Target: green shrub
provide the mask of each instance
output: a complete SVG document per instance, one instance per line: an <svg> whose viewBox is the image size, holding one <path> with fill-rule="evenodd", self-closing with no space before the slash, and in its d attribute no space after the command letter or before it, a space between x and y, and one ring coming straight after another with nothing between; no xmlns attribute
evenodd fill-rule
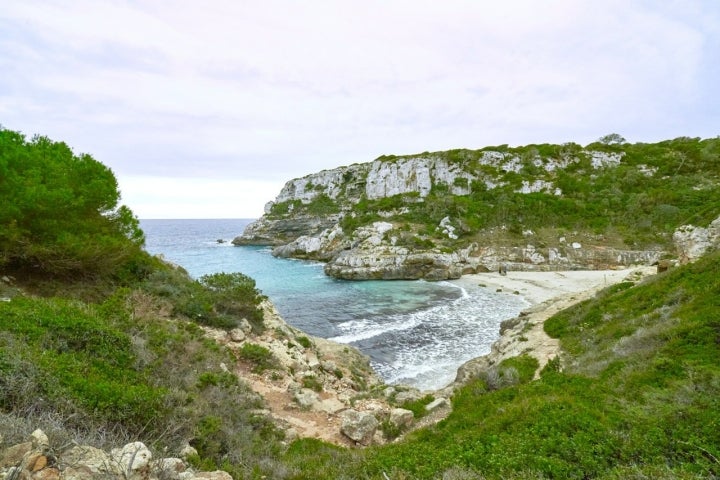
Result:
<svg viewBox="0 0 720 480"><path fill-rule="evenodd" d="M402 428L399 426L388 420L385 420L380 423L379 429L383 433L383 437L387 440L393 440L400 436L402 432Z"/></svg>
<svg viewBox="0 0 720 480"><path fill-rule="evenodd" d="M500 363L500 370L505 369L514 368L518 375L518 379L520 383L526 383L532 380L536 371L539 367L539 362L533 357L525 354L519 356L506 359Z"/></svg>
<svg viewBox="0 0 720 480"><path fill-rule="evenodd" d="M302 387L310 389L319 392L323 391L323 384L319 381L317 377L313 375L303 376L302 383Z"/></svg>
<svg viewBox="0 0 720 480"><path fill-rule="evenodd" d="M400 405L401 408L412 411L416 419L426 416L428 412L425 407L434 400L434 395L428 394L416 400L410 400L405 402Z"/></svg>
<svg viewBox="0 0 720 480"><path fill-rule="evenodd" d="M264 314L259 304L266 298L257 290L254 279L240 273L218 273L204 276L197 280L191 279L183 269L176 269L169 266L162 266L152 273L143 284L143 288L149 292L167 298L172 304L175 312L199 323L219 328L230 329L238 326L243 318L248 321L256 333L261 333L264 329Z"/></svg>
<svg viewBox="0 0 720 480"><path fill-rule="evenodd" d="M23 276L48 276L67 279L88 278L110 278L124 270L120 276L126 277L134 268L131 264L142 260L141 248L145 241L137 219L127 207L118 204L120 196L116 178L110 169L86 154L75 155L65 143L52 141L46 137L35 136L29 141L21 134L0 127L0 203L4 206L0 211L0 267Z"/></svg>
<svg viewBox="0 0 720 480"><path fill-rule="evenodd" d="M254 365L253 370L257 374L269 369L276 369L278 366L276 360L268 349L260 345L247 342L238 350L238 354L241 359L248 361Z"/></svg>
<svg viewBox="0 0 720 480"><path fill-rule="evenodd" d="M203 389L209 386L221 386L227 388L239 385L238 377L230 372L222 372L218 373L214 372L204 372L198 376L198 388Z"/></svg>

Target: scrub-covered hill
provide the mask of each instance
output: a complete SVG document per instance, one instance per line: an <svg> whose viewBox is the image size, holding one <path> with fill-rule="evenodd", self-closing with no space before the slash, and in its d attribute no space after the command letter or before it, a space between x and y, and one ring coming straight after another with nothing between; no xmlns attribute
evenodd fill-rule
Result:
<svg viewBox="0 0 720 480"><path fill-rule="evenodd" d="M341 167L288 181L276 199L267 205L265 215L235 240L235 244L266 244L275 246L275 255L326 260L326 274L348 279L451 278L477 271L495 271L502 263L514 269L594 269L653 262L676 255L671 236L680 225L691 224L705 227L720 214L720 139L679 138L652 144L629 144L616 134L584 147L576 144L485 147L479 150L455 150L403 156L383 156L371 162Z"/></svg>
<svg viewBox="0 0 720 480"><path fill-rule="evenodd" d="M453 391L451 414L437 424L407 433L406 417L422 417L433 397L375 383L359 356L349 348L330 348L268 316L269 307L253 280L239 273L223 273L195 279L143 251L142 234L131 211L118 205L119 193L113 173L89 156L77 156L65 145L0 129L0 363L0 478L228 478L227 471L235 478L324 479L717 478L720 468L720 256L717 250L718 215L717 140L680 139L655 145L594 145L601 155L579 151L565 169L579 167L584 175L564 175L557 169L542 168L564 193L522 193L524 170L506 170L504 183L463 194L401 193L373 199L356 183L357 203L340 206L333 198L286 203L263 220L295 221L304 209L308 222L336 218L338 237L360 241L357 232L384 229L391 235L372 236L381 246L410 231L419 244L408 251L467 248L486 235L509 242L497 252L512 252L515 244L563 235L570 246L594 238L596 249L634 246L672 250L671 237L677 225L692 223L674 236L697 260L642 281L619 283L545 321L544 332L560 341L560 353L533 379L540 365L531 355L521 354L474 371ZM350 412L344 434L366 448L342 447L314 439L295 439L299 429L291 426L293 409L316 416ZM285 423L274 416L267 401L252 388L259 375L267 388L282 386L287 397ZM433 204L452 212L447 232L428 227ZM596 158L620 158L618 165L592 165ZM456 219L486 222L465 230ZM139 441L164 458L150 462L149 453ZM467 165L486 154L468 152ZM378 445L377 436L399 441ZM487 192L505 193L502 202ZM489 195L476 204L473 194ZM60 217L58 202L68 202ZM378 206L363 212L362 204Z"/></svg>

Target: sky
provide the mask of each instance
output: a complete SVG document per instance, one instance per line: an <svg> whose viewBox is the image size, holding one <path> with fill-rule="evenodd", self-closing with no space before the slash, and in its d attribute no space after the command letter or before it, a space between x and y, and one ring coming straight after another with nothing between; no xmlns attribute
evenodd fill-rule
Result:
<svg viewBox="0 0 720 480"><path fill-rule="evenodd" d="M118 179L123 201L141 218L255 218L262 215L265 203L274 199L287 180L339 166L371 161L382 154L403 154L494 145L574 142L585 145L609 133L618 133L631 142L654 142L683 136L709 138L720 136L720 0L518 0L492 1L468 0L207 0L0 0L0 126L28 135L40 134L66 143L77 153L88 153L112 169Z"/></svg>

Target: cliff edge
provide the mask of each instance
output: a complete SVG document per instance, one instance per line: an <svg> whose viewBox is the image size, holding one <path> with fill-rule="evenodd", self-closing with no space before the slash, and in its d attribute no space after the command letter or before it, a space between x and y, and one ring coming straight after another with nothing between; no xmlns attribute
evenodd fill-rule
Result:
<svg viewBox="0 0 720 480"><path fill-rule="evenodd" d="M674 257L673 232L684 223L707 225L717 214L713 205L720 204L720 188L716 179L718 167L713 162L717 141L693 139L679 139L653 144L591 144L584 148L574 144L488 147L480 150L457 150L402 156L383 156L373 161L323 171L288 181L274 201L267 203L264 215L233 240L234 245L271 245L276 256L326 261L325 274L343 279L453 279L464 274L505 269L538 271L586 269L592 270L654 264L662 258ZM689 162L687 150L703 147L705 154ZM708 199L704 206L698 203L698 194Z"/></svg>

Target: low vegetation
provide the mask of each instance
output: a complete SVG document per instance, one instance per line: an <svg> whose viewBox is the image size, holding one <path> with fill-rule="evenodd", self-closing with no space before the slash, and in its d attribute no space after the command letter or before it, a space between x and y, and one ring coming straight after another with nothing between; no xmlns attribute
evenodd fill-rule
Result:
<svg viewBox="0 0 720 480"><path fill-rule="evenodd" d="M197 466L208 470L224 467L240 479L275 464L283 434L265 416L255 413L264 406L263 399L221 366L234 364L236 358L204 335L201 325L232 329L247 321L255 332L263 331L262 296L251 279L241 274L213 274L194 281L183 269L165 264L143 251L143 235L131 210L116 205L120 195L113 173L88 155L74 155L67 145L38 136L27 142L21 134L0 129L0 275L0 405L0 441L10 444L22 441L36 428L42 428L56 447L76 442L109 449L140 439L158 451L176 452L188 441L198 450Z"/></svg>
<svg viewBox="0 0 720 480"><path fill-rule="evenodd" d="M0 428L3 446L24 440L33 429L43 428L55 446L83 443L108 449L139 439L156 449L174 454L188 440L199 452L191 461L203 470L225 469L235 478L328 479L682 478L718 478L720 467L720 252L711 253L694 264L676 268L638 285L619 284L545 322L546 333L562 341L563 354L532 380L538 363L527 355L508 359L455 393L452 413L439 424L411 432L394 443L360 450L342 448L308 438L285 443L281 432L261 412L263 400L224 367L239 360L203 335L203 327L235 328L247 321L256 332L263 331L262 296L251 279L241 274L218 274L192 280L183 270L160 262L142 250L142 234L131 211L117 205L119 195L113 173L88 156L75 156L68 147L38 136L27 142L21 134L0 129L0 274L0 389ZM564 228L580 226L607 233L610 228L629 234L630 222L650 218L649 226L641 225L635 239L663 238L677 222L706 221L720 211L716 186L718 142L681 139L654 145L627 145L612 137L592 148L625 150L628 161L658 168L652 176L638 177L628 170L588 177L586 184L567 178L567 200L534 195L497 197L487 206L477 207L471 193L461 214L487 225L517 221L525 227L541 221ZM246 342L237 355L256 372L272 367L272 354L261 346ZM474 153L455 151L445 153L453 161L472 162ZM432 396L404 406L421 415ZM78 197L58 216L59 202ZM456 197L445 207L460 208L464 197ZM432 201L413 210L418 219ZM539 152L554 151L555 146L534 146ZM304 386L319 390L310 376ZM411 206L409 198L389 201ZM366 206L367 216L377 206Z"/></svg>
<svg viewBox="0 0 720 480"><path fill-rule="evenodd" d="M720 253L716 253L695 264L679 268L639 285L623 284L611 288L589 301L556 315L545 324L549 334L560 339L566 352L560 361L548 363L539 380L530 381L538 363L529 357L519 357L503 362L495 372L487 372L455 394L451 416L435 426L414 432L401 442L365 450L362 457L309 441L299 441L287 452L288 462L303 470L292 478L339 478L408 479L470 478L481 479L530 478L654 478L677 479L716 478L720 473L720 359Z"/></svg>
<svg viewBox="0 0 720 480"><path fill-rule="evenodd" d="M583 148L576 144L550 145L530 145L522 147L494 146L476 150L455 150L398 157L380 157L384 162L421 157L435 157L456 164L468 178L457 177L451 186L435 182L429 195L422 199L416 194L402 194L374 200L363 198L351 207L341 223L346 233L378 220L390 221L412 233L407 238L418 238L430 245L462 246L471 241L491 239L495 243L523 245L527 242L522 233L529 230L535 232L539 241L556 241L561 236L591 239L593 243L622 248L669 247L673 230L684 224L706 225L715 218L720 210L720 138L704 139L682 137L653 144L607 141L608 136ZM505 170L480 162L486 152L496 152L517 157L520 163L516 170ZM622 155L618 166L594 168L588 151ZM450 217L460 239L450 239L437 228L443 217ZM521 193L522 184L530 185L539 179L553 186L549 191ZM568 164L563 168L546 170L549 161ZM495 185L489 189L486 180Z"/></svg>

